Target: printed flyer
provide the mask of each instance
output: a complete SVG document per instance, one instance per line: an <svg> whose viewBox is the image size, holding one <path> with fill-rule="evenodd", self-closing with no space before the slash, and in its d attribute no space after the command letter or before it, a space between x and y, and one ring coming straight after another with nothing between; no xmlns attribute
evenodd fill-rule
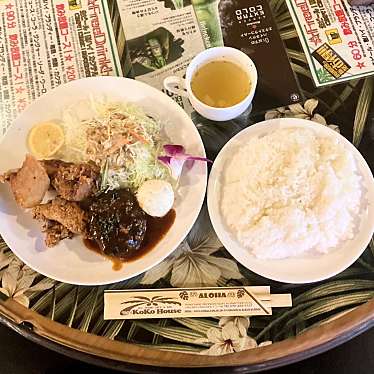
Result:
<svg viewBox="0 0 374 374"><path fill-rule="evenodd" d="M162 83L166 77L174 75L183 77L191 59L204 49L224 45L236 48L247 54L254 62L257 68L259 79L254 104L255 112L262 112L270 108L287 105L301 101L302 95L275 23L267 0L122 0L118 0L119 8L135 79L141 80L166 93L182 106L189 115L193 110L188 99L165 91ZM277 68L275 71L272 57L275 53L278 57Z"/></svg>
<svg viewBox="0 0 374 374"><path fill-rule="evenodd" d="M143 81L164 92L163 83L165 78L172 75L183 76L188 65L194 56L205 49L204 41L200 29L191 1L175 0L119 0L118 3L131 62L135 79ZM166 92L171 97L188 113L192 113L192 108L187 98Z"/></svg>
<svg viewBox="0 0 374 374"><path fill-rule="evenodd" d="M106 0L0 0L0 139L17 115L27 107L36 98L61 84L80 78L101 75L122 75L117 51L110 20Z"/></svg>
<svg viewBox="0 0 374 374"><path fill-rule="evenodd" d="M351 6L347 0L286 0L306 55L316 87L329 85L374 74L374 5L360 6Z"/></svg>
<svg viewBox="0 0 374 374"><path fill-rule="evenodd" d="M279 107L302 101L302 94L299 87L294 73L291 67L287 54L269 5L268 0L221 0L219 3L219 12L224 43L225 45L239 49L250 57L256 65L259 77L255 96L253 103L255 110L259 112L269 109L269 105L273 107ZM276 69L275 64L274 56L276 56Z"/></svg>

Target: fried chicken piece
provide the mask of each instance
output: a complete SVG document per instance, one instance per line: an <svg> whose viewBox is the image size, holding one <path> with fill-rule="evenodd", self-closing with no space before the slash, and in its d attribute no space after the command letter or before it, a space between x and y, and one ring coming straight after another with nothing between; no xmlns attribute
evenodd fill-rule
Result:
<svg viewBox="0 0 374 374"><path fill-rule="evenodd" d="M49 202L48 203L39 205L33 209L33 214L35 219L42 221L49 220L58 222L66 228L71 232L75 234L80 234L86 236L87 228L86 230L87 220L86 213L78 204L74 202L68 201L60 197L56 197L56 198Z"/></svg>
<svg viewBox="0 0 374 374"><path fill-rule="evenodd" d="M45 168L48 175L51 179L54 178L58 170L63 167L67 167L74 164L60 160L54 159L50 159L52 160L42 160L41 162Z"/></svg>
<svg viewBox="0 0 374 374"><path fill-rule="evenodd" d="M74 164L56 160L45 160L43 162L48 174L51 178L51 183L61 197L70 201L81 201L94 194L98 191L98 187L100 178L100 168L94 164L88 163Z"/></svg>
<svg viewBox="0 0 374 374"><path fill-rule="evenodd" d="M68 238L72 238L74 234L64 226L56 221L46 220L44 225L43 228L43 232L46 234L45 239L45 243L47 247L52 247L56 245L62 240Z"/></svg>
<svg viewBox="0 0 374 374"><path fill-rule="evenodd" d="M10 186L16 202L23 208L31 208L41 203L42 200L50 185L50 180L42 164L37 159L30 155L26 155L26 157L21 168L17 172L12 171L7 173L3 176L4 181L9 180Z"/></svg>
<svg viewBox="0 0 374 374"><path fill-rule="evenodd" d="M52 247L58 244L62 240L66 238L72 238L74 234L68 229L60 223L56 221L53 221L48 219L36 209L34 209L34 218L35 218L43 223L42 232L46 234L45 239L45 243L47 247Z"/></svg>

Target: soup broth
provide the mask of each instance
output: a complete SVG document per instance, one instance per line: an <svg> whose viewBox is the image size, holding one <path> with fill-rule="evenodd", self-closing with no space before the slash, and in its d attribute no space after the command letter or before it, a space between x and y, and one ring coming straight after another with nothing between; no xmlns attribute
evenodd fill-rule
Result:
<svg viewBox="0 0 374 374"><path fill-rule="evenodd" d="M224 60L218 60L216 61L212 61L200 67L193 76L191 82L191 89L196 98L208 106L219 108L224 108L233 106L244 100L249 93L251 85L250 79L247 73L239 66L232 62Z"/></svg>

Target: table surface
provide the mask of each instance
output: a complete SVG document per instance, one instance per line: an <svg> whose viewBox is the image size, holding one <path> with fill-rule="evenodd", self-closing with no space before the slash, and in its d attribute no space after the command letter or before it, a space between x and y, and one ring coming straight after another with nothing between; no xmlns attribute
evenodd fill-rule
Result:
<svg viewBox="0 0 374 374"><path fill-rule="evenodd" d="M27 340L5 326L0 325L0 341L2 342L0 352L0 373L5 374L60 374L69 372L72 369L79 370L80 374L86 373L94 374L98 373L103 374L115 374L116 372L112 370L95 367L72 359L49 350ZM286 367L265 372L268 374L278 374L282 373L293 374L310 374L319 373L340 374L367 374L371 373L374 366L374 356L372 350L374 343L374 329L372 329L344 344L332 350L320 355Z"/></svg>

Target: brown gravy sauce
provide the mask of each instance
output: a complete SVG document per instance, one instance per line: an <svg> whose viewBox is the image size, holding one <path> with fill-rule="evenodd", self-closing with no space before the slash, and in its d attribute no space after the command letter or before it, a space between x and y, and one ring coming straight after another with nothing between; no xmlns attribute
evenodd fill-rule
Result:
<svg viewBox="0 0 374 374"><path fill-rule="evenodd" d="M86 247L87 248L103 256L112 261L113 267L112 265L113 270L117 271L121 270L124 263L130 262L140 258L151 250L162 240L169 230L173 224L176 217L176 213L174 209L171 209L165 216L160 218L148 216L147 219L147 227L145 237L143 242L141 248L131 255L123 259L103 254L98 245L95 241L88 239L83 239L83 242Z"/></svg>

